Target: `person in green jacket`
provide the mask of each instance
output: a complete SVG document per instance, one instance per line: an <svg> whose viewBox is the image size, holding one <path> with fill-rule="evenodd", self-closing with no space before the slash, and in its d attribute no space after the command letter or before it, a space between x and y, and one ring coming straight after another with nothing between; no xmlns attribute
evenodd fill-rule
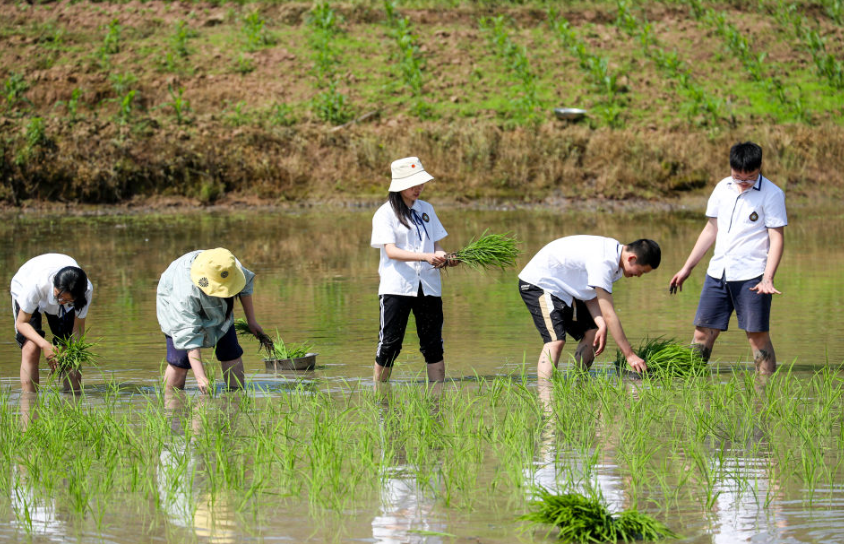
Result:
<svg viewBox="0 0 844 544"><path fill-rule="evenodd" d="M158 284L156 305L158 321L166 340L168 366L164 378L167 390L184 388L188 370L193 370L201 393L207 393L209 381L202 364L201 349L215 347L216 358L221 362L223 377L228 388L235 389L244 386L244 372L242 358L243 350L239 344L234 326L233 308L235 297L240 300L250 331L257 337L263 335L263 328L256 322L252 297L254 273L243 267L229 250L222 248L192 251L173 261L161 277Z"/></svg>

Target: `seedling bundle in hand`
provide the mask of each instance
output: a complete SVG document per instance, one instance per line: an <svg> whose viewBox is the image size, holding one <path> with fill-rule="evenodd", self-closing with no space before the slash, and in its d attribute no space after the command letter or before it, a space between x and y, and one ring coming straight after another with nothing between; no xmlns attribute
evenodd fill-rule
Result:
<svg viewBox="0 0 844 544"><path fill-rule="evenodd" d="M292 344L285 344L276 328L276 337L274 341L269 335L263 334L258 339L260 343L260 349L264 350L268 358L277 360L292 359L303 357L308 354L312 346L306 343ZM240 318L234 321L235 330L238 335L253 335L245 319Z"/></svg>
<svg viewBox="0 0 844 544"><path fill-rule="evenodd" d="M485 230L481 237L477 240L470 241L468 245L458 251L446 255L446 260L459 262L475 270L485 269L496 267L503 269L514 266L516 259L521 252L517 247L518 240L507 233L503 234L488 234Z"/></svg>
<svg viewBox="0 0 844 544"><path fill-rule="evenodd" d="M235 332L240 336L247 336L245 335L255 336L250 329L245 318L239 318L234 321ZM271 356L274 347L272 339L267 335L262 333L261 335L256 337L260 344L260 349L264 349L268 356Z"/></svg>
<svg viewBox="0 0 844 544"><path fill-rule="evenodd" d="M86 341L85 335L79 336L71 335L65 338L58 338L55 353L55 359L56 369L62 371L81 371L82 365L96 365L97 356L91 349L97 344Z"/></svg>
<svg viewBox="0 0 844 544"><path fill-rule="evenodd" d="M619 541L654 540L661 538L678 538L678 536L663 524L650 517L635 510L627 510L615 517L599 499L586 497L576 493L556 495L545 489L539 489L540 500L531 502L532 512L520 517L534 525L540 524L556 526L559 530L558 539L574 543L614 543Z"/></svg>
<svg viewBox="0 0 844 544"><path fill-rule="evenodd" d="M661 338L651 339L645 338L638 348L634 349L635 353L644 360L648 368L647 373L652 375L684 377L700 375L708 372L708 365L696 348L690 345L678 343L674 338L665 340ZM625 369L627 364L626 358L621 352L617 351L616 356L616 367Z"/></svg>

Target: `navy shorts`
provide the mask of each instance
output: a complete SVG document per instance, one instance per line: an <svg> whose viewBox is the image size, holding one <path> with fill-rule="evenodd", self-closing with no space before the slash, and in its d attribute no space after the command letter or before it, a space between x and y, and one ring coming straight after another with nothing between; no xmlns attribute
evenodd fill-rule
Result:
<svg viewBox="0 0 844 544"><path fill-rule="evenodd" d="M587 331L597 327L584 301L573 299L574 307L570 306L560 299L552 294L535 285L519 280L519 292L533 318L534 323L546 344L555 341L565 341L567 333L577 340L581 340Z"/></svg>
<svg viewBox="0 0 844 544"><path fill-rule="evenodd" d="M65 339L71 336L75 319L75 309L71 309L62 317L50 314L45 314L50 329L54 336L52 344L57 345L60 339ZM29 323L42 338L47 337L42 327L42 315L37 308L31 316ZM21 333L16 331L16 341L21 349L27 340ZM20 306L15 300L13 303L13 309L15 320L20 311Z"/></svg>
<svg viewBox="0 0 844 544"><path fill-rule="evenodd" d="M220 362L236 360L242 356L243 350L239 344L234 326L231 326L219 341L215 347L215 356ZM174 347L172 337L165 335L166 340L167 352L166 360L168 364L181 369L191 369L188 357L188 350L181 350Z"/></svg>
<svg viewBox="0 0 844 544"><path fill-rule="evenodd" d="M695 327L702 327L726 331L733 311L735 310L739 328L748 332L765 332L769 331L770 314L772 295L768 294L760 294L749 290L761 281L762 276L750 280L734 281L719 280L707 275L702 289L694 323Z"/></svg>

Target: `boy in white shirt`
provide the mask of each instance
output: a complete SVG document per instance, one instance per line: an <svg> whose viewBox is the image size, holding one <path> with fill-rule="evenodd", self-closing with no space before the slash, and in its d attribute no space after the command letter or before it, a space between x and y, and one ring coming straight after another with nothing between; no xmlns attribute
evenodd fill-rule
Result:
<svg viewBox="0 0 844 544"><path fill-rule="evenodd" d="M622 277L638 277L657 268L661 260L660 246L652 240L642 239L623 245L611 238L581 235L562 238L550 243L537 253L518 276L520 293L545 343L539 358L537 369L540 380L550 379L557 365L568 334L580 341L574 357L583 369L588 369L596 356L604 350L608 329L633 370L639 372L647 370L646 362L636 355L626 337L614 308L611 285Z"/></svg>
<svg viewBox="0 0 844 544"><path fill-rule="evenodd" d="M785 197L782 190L761 174L762 148L753 142L735 144L730 151L731 176L723 179L715 188L708 202L706 213L708 220L683 267L670 281L670 293L676 293L711 246L715 243L715 251L708 268L695 319L694 341L707 361L720 331L726 331L731 314L735 310L739 327L745 331L753 352L757 373L772 374L776 368L776 358L769 332L770 311L772 294L782 294L774 287L773 280L783 254L784 228L787 224Z"/></svg>

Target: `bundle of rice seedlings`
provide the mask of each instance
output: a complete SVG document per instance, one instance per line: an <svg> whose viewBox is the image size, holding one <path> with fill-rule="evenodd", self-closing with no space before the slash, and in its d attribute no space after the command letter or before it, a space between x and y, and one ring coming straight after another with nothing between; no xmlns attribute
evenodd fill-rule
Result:
<svg viewBox="0 0 844 544"><path fill-rule="evenodd" d="M605 506L598 500L574 493L559 495L555 495L545 489L539 488L540 500L531 502L534 511L519 518L535 524L556 526L559 530L558 538L565 541L575 543L616 542L612 516Z"/></svg>
<svg viewBox="0 0 844 544"><path fill-rule="evenodd" d="M649 516L642 514L635 510L628 510L621 513L619 517L615 519L615 526L618 539L627 542L638 540L652 541L662 538L680 538L680 536L672 531L665 525Z"/></svg>
<svg viewBox="0 0 844 544"><path fill-rule="evenodd" d="M497 267L503 269L514 266L516 259L521 252L517 247L518 240L507 233L503 234L488 234L485 230L480 238L472 241L463 248L446 256L449 261L457 261L475 270Z"/></svg>
<svg viewBox="0 0 844 544"><path fill-rule="evenodd" d="M646 362L648 369L648 374L654 375L683 377L699 375L708 372L708 366L697 349L687 344L680 344L674 339L664 339L660 338L653 339L645 338L634 352ZM622 352L616 351L616 368L626 368L627 362Z"/></svg>
<svg viewBox="0 0 844 544"><path fill-rule="evenodd" d="M613 543L621 540L627 542L640 539L651 540L662 538L678 538L678 536L663 524L648 516L633 510L624 511L617 518L612 515L604 504L598 498L589 498L577 493L556 495L543 488L539 488L540 499L531 503L534 511L519 518L534 524L551 525L559 529L558 538L567 542L581 544L602 542Z"/></svg>
<svg viewBox="0 0 844 544"><path fill-rule="evenodd" d="M88 342L84 334L80 336L71 335L65 338L58 338L55 351L55 357L56 369L63 371L81 371L82 365L92 365L96 366L98 356L91 350L96 344L92 342Z"/></svg>
<svg viewBox="0 0 844 544"><path fill-rule="evenodd" d="M273 340L266 334L262 334L256 337L260 344L259 350L262 349L266 352L268 356L272 356L274 347ZM256 336L250 331L246 318L239 318L235 320L234 325L236 334L240 336L247 336L245 335Z"/></svg>

